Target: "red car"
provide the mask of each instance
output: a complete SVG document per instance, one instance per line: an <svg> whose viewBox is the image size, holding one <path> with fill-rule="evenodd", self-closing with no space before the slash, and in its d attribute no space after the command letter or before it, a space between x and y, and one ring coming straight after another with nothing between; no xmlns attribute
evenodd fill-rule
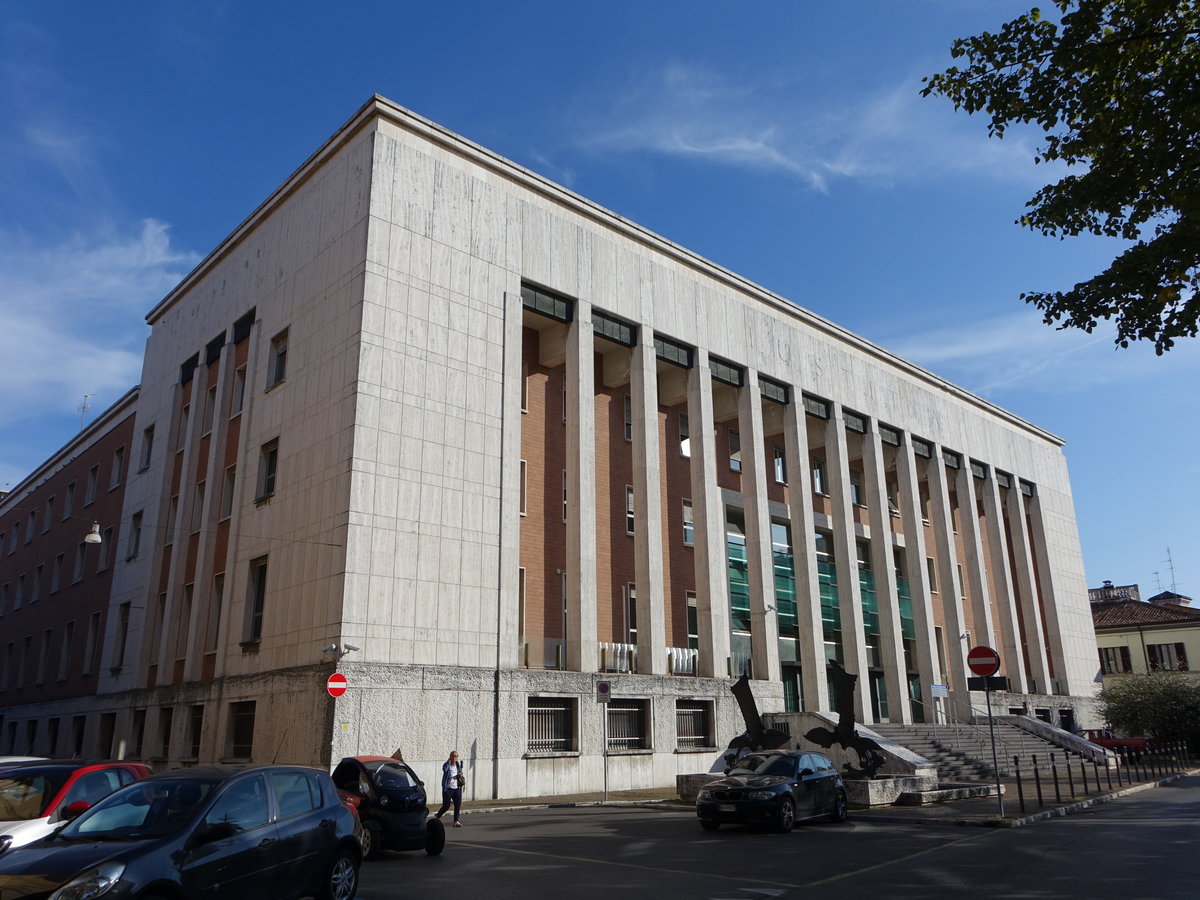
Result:
<svg viewBox="0 0 1200 900"><path fill-rule="evenodd" d="M1112 750L1122 750L1140 752L1145 752L1151 749L1151 742L1148 738L1119 737L1110 729L1088 729L1083 731L1083 736L1089 741L1099 746Z"/></svg>
<svg viewBox="0 0 1200 900"><path fill-rule="evenodd" d="M53 833L65 820L77 815L118 788L151 774L149 767L140 762L114 761L47 760L41 763L23 764L0 773L0 854Z"/></svg>

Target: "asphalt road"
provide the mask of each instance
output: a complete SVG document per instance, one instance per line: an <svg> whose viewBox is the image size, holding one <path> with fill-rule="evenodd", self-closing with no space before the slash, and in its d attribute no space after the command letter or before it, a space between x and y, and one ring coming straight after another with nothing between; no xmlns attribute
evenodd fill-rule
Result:
<svg viewBox="0 0 1200 900"><path fill-rule="evenodd" d="M1200 777L1193 777L1074 815L1014 829L987 829L931 824L885 824L852 819L845 825L803 824L787 836L728 826L715 833L703 832L691 813L627 808L591 808L527 810L464 817L465 828L448 831L449 843L442 857L430 858L421 853L396 853L363 866L359 900L390 900L401 897L572 898L653 898L657 900L753 900L826 897L943 898L1196 898L1200 889Z"/></svg>

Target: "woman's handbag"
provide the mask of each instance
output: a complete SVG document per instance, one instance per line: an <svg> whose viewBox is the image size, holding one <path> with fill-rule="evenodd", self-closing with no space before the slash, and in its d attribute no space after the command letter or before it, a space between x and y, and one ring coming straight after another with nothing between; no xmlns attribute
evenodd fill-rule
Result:
<svg viewBox="0 0 1200 900"><path fill-rule="evenodd" d="M466 782L465 776L460 772L456 777L457 786L461 789L465 786Z"/></svg>

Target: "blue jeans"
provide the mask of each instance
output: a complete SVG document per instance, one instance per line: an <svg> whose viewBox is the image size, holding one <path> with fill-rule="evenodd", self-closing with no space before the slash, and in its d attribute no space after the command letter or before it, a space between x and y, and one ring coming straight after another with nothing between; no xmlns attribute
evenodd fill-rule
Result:
<svg viewBox="0 0 1200 900"><path fill-rule="evenodd" d="M462 798L462 789L458 787L450 789L443 789L443 802L441 807L436 814L439 819L453 803L453 820L458 823L460 816L460 810Z"/></svg>

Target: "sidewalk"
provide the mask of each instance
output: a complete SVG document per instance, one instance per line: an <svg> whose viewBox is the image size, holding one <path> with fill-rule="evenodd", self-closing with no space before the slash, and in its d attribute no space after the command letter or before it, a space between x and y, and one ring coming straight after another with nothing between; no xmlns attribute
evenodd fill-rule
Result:
<svg viewBox="0 0 1200 900"><path fill-rule="evenodd" d="M1003 819L999 814L999 805L996 797L968 799L921 806L892 806L850 810L851 820L909 824L936 824L952 826L1018 827L1057 816L1063 816L1176 781L1189 776L1200 775L1200 769L1193 769L1159 779L1093 793L1069 798L1063 785L1063 802L1056 801L1052 785L1043 784L1044 807L1040 807L1031 781L1025 780L1025 813L1021 812L1015 781L1001 781L1005 789ZM694 804L680 801L674 788L608 792L607 803L602 792L566 795L494 800L489 799L464 801L463 812L471 814L509 811L526 808L609 807L633 806L674 810L694 810Z"/></svg>

